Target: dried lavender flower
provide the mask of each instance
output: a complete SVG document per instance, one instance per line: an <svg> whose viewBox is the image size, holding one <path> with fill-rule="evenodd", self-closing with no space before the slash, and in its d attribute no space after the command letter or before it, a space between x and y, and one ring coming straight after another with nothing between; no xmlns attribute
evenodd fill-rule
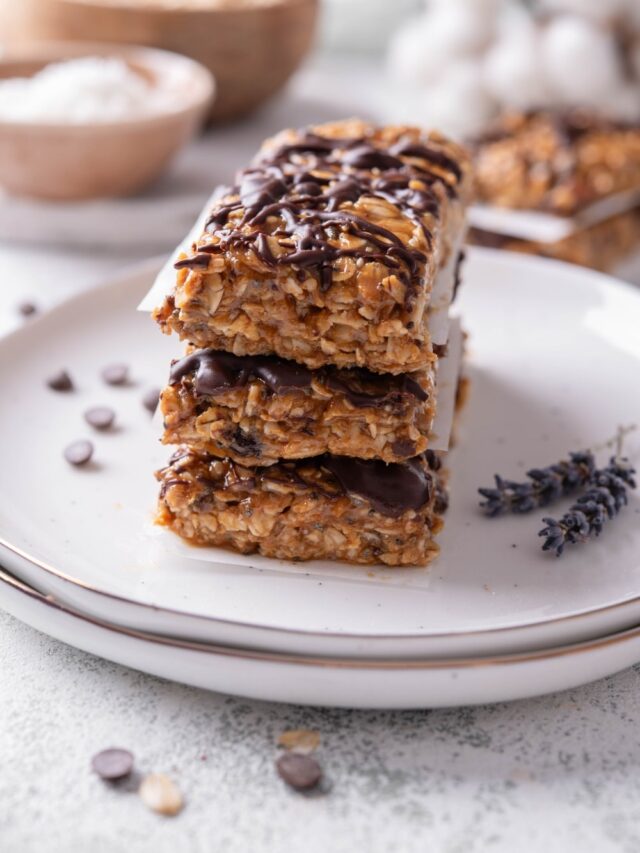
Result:
<svg viewBox="0 0 640 853"><path fill-rule="evenodd" d="M547 505L559 498L575 491L589 482L595 469L594 455L589 451L570 453L569 460L564 460L544 468L535 468L526 472L529 481L521 483L505 479L495 474L495 488L479 488L479 493L486 499L479 504L490 517L509 512L522 514Z"/></svg>
<svg viewBox="0 0 640 853"><path fill-rule="evenodd" d="M606 468L594 471L590 481L590 487L569 509L559 520L545 517L542 522L546 525L538 534L546 539L542 547L544 551L554 550L557 557L562 554L566 545L586 541L595 536L599 535L606 521L615 517L628 502L627 489L637 487L634 477L635 471L627 458L613 456Z"/></svg>

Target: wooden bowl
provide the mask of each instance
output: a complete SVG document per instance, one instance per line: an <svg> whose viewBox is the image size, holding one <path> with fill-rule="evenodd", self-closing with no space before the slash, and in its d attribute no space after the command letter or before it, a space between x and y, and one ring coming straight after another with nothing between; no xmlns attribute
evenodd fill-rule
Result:
<svg viewBox="0 0 640 853"><path fill-rule="evenodd" d="M133 43L165 49L191 57L211 70L217 82L217 95L210 114L211 120L228 120L242 115L257 107L281 88L299 65L311 46L318 10L318 0L276 0L256 5L232 5L216 8L172 8L166 5L128 0L18 0L4 4L4 28L11 45L33 39L71 39Z"/></svg>
<svg viewBox="0 0 640 853"><path fill-rule="evenodd" d="M214 82L207 69L185 57L163 51L144 48L74 43L44 45L21 55L0 59L0 77L30 76L52 62L84 56L114 56L123 58L133 69L160 85L164 75L180 74L186 93L179 107L129 120L75 124L0 121L0 185L13 194L53 200L74 200L131 194L147 185L161 173L175 153L192 137L204 119L214 92Z"/></svg>

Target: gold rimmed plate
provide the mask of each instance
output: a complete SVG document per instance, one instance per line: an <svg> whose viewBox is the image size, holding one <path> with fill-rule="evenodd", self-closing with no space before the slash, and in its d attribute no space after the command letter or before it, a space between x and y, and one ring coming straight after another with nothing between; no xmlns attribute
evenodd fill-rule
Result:
<svg viewBox="0 0 640 853"><path fill-rule="evenodd" d="M170 535L152 526L156 485L151 474L169 455L158 441L159 428L140 404L145 389L165 382L169 360L182 350L178 343L161 335L147 316L134 310L160 264L155 261L130 271L52 311L0 342L0 393L4 402L0 428L0 558L9 570L40 591L93 618L136 631L254 650L319 657L425 659L522 653L602 636L640 623L640 529L637 497L597 542L573 548L560 561L541 553L537 536L541 514L487 521L477 510L477 486L489 484L495 471L516 478L529 466L547 464L608 437L619 423L640 422L637 376L640 363L640 294L612 279L574 267L489 251L472 251L458 308L470 333L469 363L472 391L459 442L452 457L451 505L438 559L429 569L362 568L323 562L292 564L217 551L212 563L183 555ZM76 470L63 459L63 448L77 438L91 438L96 447L93 464ZM117 412L114 430L91 434L82 413L92 405L109 405ZM100 380L101 367L116 360L130 364L131 383L110 388ZM50 391L46 377L63 366L72 373L77 390L66 394ZM627 451L636 454L639 440L631 434Z"/></svg>
<svg viewBox="0 0 640 853"><path fill-rule="evenodd" d="M106 659L154 675L198 687L255 699L323 706L390 709L430 708L515 700L576 687L626 668L640 658L640 627L628 630L585 643L559 647L525 654L431 660L398 661L385 659L328 658L257 651L172 639L125 628L87 616L42 594L0 569L0 605L17 618L59 640Z"/></svg>

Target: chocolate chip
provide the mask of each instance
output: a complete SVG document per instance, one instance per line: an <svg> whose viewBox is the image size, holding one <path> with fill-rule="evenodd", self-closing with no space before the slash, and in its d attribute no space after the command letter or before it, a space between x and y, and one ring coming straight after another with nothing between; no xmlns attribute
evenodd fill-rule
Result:
<svg viewBox="0 0 640 853"><path fill-rule="evenodd" d="M123 363L117 363L104 367L101 373L101 377L106 384L116 386L125 384L128 379L128 373L129 369L127 365Z"/></svg>
<svg viewBox="0 0 640 853"><path fill-rule="evenodd" d="M85 412L84 417L87 423L94 428L98 430L107 430L112 426L115 419L115 411L109 407L103 406L98 406L89 409Z"/></svg>
<svg viewBox="0 0 640 853"><path fill-rule="evenodd" d="M322 770L317 761L312 756L291 752L287 752L278 759L276 763L277 770L280 776L288 785L297 790L308 790L316 786L322 777Z"/></svg>
<svg viewBox="0 0 640 853"><path fill-rule="evenodd" d="M47 379L46 383L49 388L56 391L68 391L73 390L73 382L66 370L61 370Z"/></svg>
<svg viewBox="0 0 640 853"><path fill-rule="evenodd" d="M22 316L26 318L32 316L37 313L37 306L33 303L29 301L24 301L17 306L19 312Z"/></svg>
<svg viewBox="0 0 640 853"><path fill-rule="evenodd" d="M75 466L81 466L89 462L92 457L94 449L90 441L80 440L68 445L64 451L64 458L71 464Z"/></svg>
<svg viewBox="0 0 640 853"><path fill-rule="evenodd" d="M124 778L130 774L133 768L134 758L131 752L127 750L118 748L112 748L101 751L92 757L91 764L92 768L97 775L102 779L112 781Z"/></svg>
<svg viewBox="0 0 640 853"><path fill-rule="evenodd" d="M142 396L142 405L152 414L154 414L158 405L160 394L160 389L156 388L151 388Z"/></svg>

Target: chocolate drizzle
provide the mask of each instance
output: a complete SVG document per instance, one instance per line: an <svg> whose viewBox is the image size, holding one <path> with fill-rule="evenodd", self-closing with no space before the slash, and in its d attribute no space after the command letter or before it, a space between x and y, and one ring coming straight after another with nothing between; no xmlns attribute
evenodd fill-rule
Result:
<svg viewBox="0 0 640 853"><path fill-rule="evenodd" d="M452 174L458 183L462 176L462 172L458 163L453 159L440 150L433 147L412 142L400 142L391 149L394 154L407 157L419 158L437 166ZM422 166L415 167L422 170Z"/></svg>
<svg viewBox="0 0 640 853"><path fill-rule="evenodd" d="M192 377L195 394L199 396L215 396L231 389L244 387L253 380L261 380L272 393L278 394L294 389L308 390L315 376L331 389L343 394L356 407L379 407L397 402L403 396L410 395L421 401L427 401L428 395L418 383L407 374L398 376L374 374L362 367L348 371L329 367L313 371L299 364L274 356L239 356L210 349L196 351L173 363L170 374L170 384L176 384L186 377Z"/></svg>
<svg viewBox="0 0 640 853"><path fill-rule="evenodd" d="M331 139L307 132L298 139L263 155L257 164L240 173L237 186L211 212L204 230L215 237L215 241L198 245L195 256L178 261L175 266L204 268L206 254L221 254L232 248L250 249L266 267L294 266L303 280L305 271L317 275L322 292L331 288L334 263L341 258L379 262L388 267L406 285L409 304L416 288L422 284L421 266L426 260L426 254L408 246L391 231L373 223L342 206L356 203L363 194L392 203L421 228L428 246L432 244L432 236L424 220L425 214L438 217L440 205L434 185L439 182L453 196L463 173L455 160L436 147L404 139L389 149L376 147L367 138ZM334 245L342 232L357 238L357 245L352 248ZM270 236L287 250L280 254L273 251L269 243ZM230 221L230 216L238 211L243 215Z"/></svg>
<svg viewBox="0 0 640 853"><path fill-rule="evenodd" d="M428 502L432 494L433 480L421 457L411 459L406 462L387 464L379 460L364 460L327 454L319 458L320 465L331 472L346 493L354 493L367 499L376 510L382 514L391 516L398 515L409 509L418 510Z"/></svg>

